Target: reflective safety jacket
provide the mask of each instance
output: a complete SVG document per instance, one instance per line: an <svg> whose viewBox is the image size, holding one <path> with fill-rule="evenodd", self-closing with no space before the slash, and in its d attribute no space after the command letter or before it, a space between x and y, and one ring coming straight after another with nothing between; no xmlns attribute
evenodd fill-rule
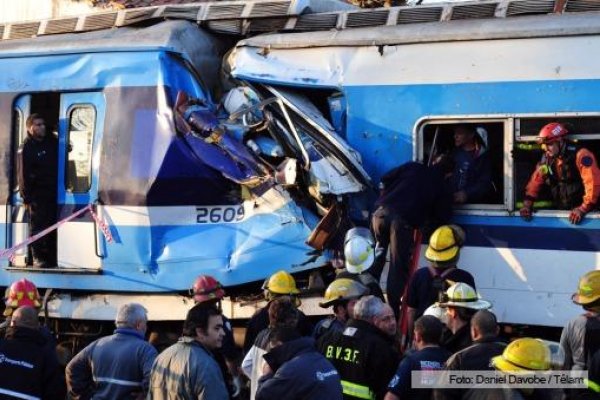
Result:
<svg viewBox="0 0 600 400"><path fill-rule="evenodd" d="M550 159L544 155L538 164L526 187L526 198L533 200L537 198L543 186L546 185L550 188L556 207L569 210L578 207L583 211L587 213L595 207L600 196L600 171L594 154L585 148L578 149L573 146L566 146L562 154L556 158Z"/></svg>
<svg viewBox="0 0 600 400"><path fill-rule="evenodd" d="M341 381L345 400L356 399L382 399L387 391L387 385L394 374L399 362L399 356L390 339L380 330L368 322L356 320L350 320L342 332L329 332L320 339L317 346L319 350L334 366L340 374Z"/></svg>

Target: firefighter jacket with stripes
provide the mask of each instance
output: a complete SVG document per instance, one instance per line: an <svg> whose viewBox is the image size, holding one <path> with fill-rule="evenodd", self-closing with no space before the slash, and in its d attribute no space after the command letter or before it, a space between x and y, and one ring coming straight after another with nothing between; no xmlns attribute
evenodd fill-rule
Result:
<svg viewBox="0 0 600 400"><path fill-rule="evenodd" d="M356 399L383 399L389 382L395 372L399 362L399 356L390 338L373 325L367 322L358 320L350 320L342 332L331 331L324 335L318 342L318 349L334 366L340 375L345 400Z"/></svg>

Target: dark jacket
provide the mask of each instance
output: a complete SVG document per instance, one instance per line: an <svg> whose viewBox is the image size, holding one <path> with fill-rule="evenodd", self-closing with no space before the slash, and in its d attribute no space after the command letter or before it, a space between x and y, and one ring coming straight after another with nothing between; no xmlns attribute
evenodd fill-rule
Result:
<svg viewBox="0 0 600 400"><path fill-rule="evenodd" d="M444 179L442 172L437 167L429 167L416 162L408 162L387 172L381 179L383 187L380 197L376 202L376 206L390 208L400 215L408 223L414 227L422 227L427 220L431 221L435 224L444 223L450 218L452 211L452 194L449 185Z"/></svg>
<svg viewBox="0 0 600 400"><path fill-rule="evenodd" d="M454 170L451 181L454 191L465 191L467 198L467 203L480 203L489 201L494 188L492 181L492 166L489 154L485 147L481 146L474 151L467 151L460 148L455 149L453 153L454 166Z"/></svg>
<svg viewBox="0 0 600 400"><path fill-rule="evenodd" d="M387 390L387 386L395 372L399 362L399 357L390 339L380 330L368 322L357 320L349 320L343 332L330 332L321 337L318 343L318 350L332 363L339 373L342 380L344 399L368 398L367 396L373 396L377 399L383 398Z"/></svg>
<svg viewBox="0 0 600 400"><path fill-rule="evenodd" d="M5 393L12 392L23 395L46 400L65 399L66 391L55 349L51 348L46 345L47 340L40 331L22 327L9 327L5 339L0 340L0 353L3 357L3 362L0 363L0 390Z"/></svg>
<svg viewBox="0 0 600 400"><path fill-rule="evenodd" d="M257 336L259 332L268 327L269 323L268 312L270 301L266 306L257 311L251 318L248 323L245 336L243 349L245 355L254 344ZM313 326L304 313L300 311L297 328L299 333L303 336L311 336L313 330Z"/></svg>
<svg viewBox="0 0 600 400"><path fill-rule="evenodd" d="M451 353L453 354L468 347L472 344L472 339L470 333L470 325L469 323L459 329L454 335L450 330L444 331L440 345Z"/></svg>
<svg viewBox="0 0 600 400"><path fill-rule="evenodd" d="M54 135L48 133L42 141L38 141L29 137L25 139L18 152L17 159L18 178L19 190L25 204L37 201L56 201L57 185L58 153L58 141Z"/></svg>
<svg viewBox="0 0 600 400"><path fill-rule="evenodd" d="M256 400L279 400L284 399L295 400L342 400L342 388L339 374L331 363L316 350L314 339L304 337L280 345L263 356L273 372L264 376L259 380Z"/></svg>

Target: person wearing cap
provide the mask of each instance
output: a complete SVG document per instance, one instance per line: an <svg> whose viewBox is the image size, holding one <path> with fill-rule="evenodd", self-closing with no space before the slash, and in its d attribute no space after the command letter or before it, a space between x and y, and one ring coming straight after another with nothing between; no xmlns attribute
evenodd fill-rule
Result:
<svg viewBox="0 0 600 400"><path fill-rule="evenodd" d="M589 360L594 353L600 349L600 270L594 270L587 273L580 278L577 292L572 295L572 301L583 308L584 313L569 321L562 331L560 341L561 346L565 353L565 360L564 369L585 370L589 364Z"/></svg>
<svg viewBox="0 0 600 400"><path fill-rule="evenodd" d="M321 308L327 308L332 307L333 311L333 315L325 318L318 322L313 332L314 339L317 340L326 333L330 331L340 332L343 331L346 323L349 319L354 318L354 305L361 297L369 294L369 289L361 283L351 279L345 278L337 278L327 287L324 297L324 301L318 304Z"/></svg>
<svg viewBox="0 0 600 400"><path fill-rule="evenodd" d="M487 309L491 308L491 303L481 299L473 287L465 283L460 282L452 285L446 292L446 297L444 302L438 303L441 307L446 308L447 321L446 324L448 328L447 334L442 339L441 345L453 354L466 348L472 344L471 331L471 320L474 314L479 310Z"/></svg>
<svg viewBox="0 0 600 400"><path fill-rule="evenodd" d="M452 283L463 282L476 289L473 276L467 271L458 268L457 264L460 256L460 250L465 240L465 233L458 225L444 225L434 231L430 238L428 247L425 253L425 257L431 264L427 267L418 269L413 275L408 286L406 301L408 317L408 332L412 332L413 322L422 315L426 309L437 301L442 301L443 295Z"/></svg>
<svg viewBox="0 0 600 400"><path fill-rule="evenodd" d="M375 242L372 234L369 229L362 227L356 227L347 231L344 241L344 249L345 269L337 274L337 278L347 278L352 279L366 286L369 290L369 294L374 295L385 301L385 298L379 282L369 271L375 260Z"/></svg>
<svg viewBox="0 0 600 400"><path fill-rule="evenodd" d="M579 224L586 214L596 207L600 194L600 173L595 156L590 150L574 146L568 143L566 137L570 134L564 124L553 122L543 126L538 135L538 143L542 145L544 154L533 172L525 190L525 195L520 214L523 219L527 221L531 220L533 212L533 205L545 185L549 188L556 208L570 211L569 220L572 224Z"/></svg>
<svg viewBox="0 0 600 400"><path fill-rule="evenodd" d="M443 167L439 165L429 167L417 162L407 162L387 172L381 179L379 200L375 204L377 208L372 215L371 224L379 251L371 272L376 279L380 279L386 260L387 251L389 247L390 257L386 291L389 303L397 317L399 313L401 297L408 281L412 255L416 244L414 238L415 230L423 228L427 223L436 226L446 223L450 219L452 212L452 193L449 183L444 179L445 172Z"/></svg>
<svg viewBox="0 0 600 400"><path fill-rule="evenodd" d="M263 286L265 298L268 302L265 306L257 311L250 319L247 325L243 348L244 354L247 354L252 347L257 337L258 333L269 326L269 311L270 302L274 299L281 296L290 296L299 307L300 302L297 296L300 292L297 288L296 283L292 275L282 270L275 273L268 278ZM304 313L299 309L298 329L301 335L306 336L310 336L313 331L313 326Z"/></svg>

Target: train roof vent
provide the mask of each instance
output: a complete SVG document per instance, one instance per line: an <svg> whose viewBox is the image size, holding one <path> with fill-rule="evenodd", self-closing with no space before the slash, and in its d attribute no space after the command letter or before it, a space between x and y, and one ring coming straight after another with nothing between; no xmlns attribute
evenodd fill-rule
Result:
<svg viewBox="0 0 600 400"><path fill-rule="evenodd" d="M116 21L118 14L117 12L109 12L111 13L91 14L84 17L85 18L83 26L83 30L88 30L107 29L113 27Z"/></svg>
<svg viewBox="0 0 600 400"><path fill-rule="evenodd" d="M528 0L526 1L513 1L509 3L506 13L506 16L511 16L531 14L546 14L554 12L554 0Z"/></svg>
<svg viewBox="0 0 600 400"><path fill-rule="evenodd" d="M355 12L350 12L347 14L347 18L345 26L349 28L356 27L360 27L375 26L384 25L387 23L388 15L388 10L369 10L371 11Z"/></svg>
<svg viewBox="0 0 600 400"><path fill-rule="evenodd" d="M492 3L472 4L458 5L454 5L452 11L451 20L474 19L481 18L494 18L497 6L497 2Z"/></svg>
<svg viewBox="0 0 600 400"><path fill-rule="evenodd" d="M285 28L285 27L288 20L287 16L282 18L275 18L257 19L253 19L249 20L248 32L252 33L265 32L270 32L279 31Z"/></svg>
<svg viewBox="0 0 600 400"><path fill-rule="evenodd" d="M596 0L569 0L566 6L565 12L577 12L596 11L600 11L600 1Z"/></svg>
<svg viewBox="0 0 600 400"><path fill-rule="evenodd" d="M9 39L18 39L29 38L33 37L37 35L39 30L40 22L33 22L31 23L24 23L12 24L9 34Z"/></svg>
<svg viewBox="0 0 600 400"><path fill-rule="evenodd" d="M158 8L155 7L147 7L149 8L138 9L124 10L123 25L133 24L142 21L147 20L153 17Z"/></svg>
<svg viewBox="0 0 600 400"><path fill-rule="evenodd" d="M414 23L435 22L439 21L441 17L443 9L442 7L415 7L413 8L399 9L397 20L397 24L409 24Z"/></svg>
<svg viewBox="0 0 600 400"><path fill-rule="evenodd" d="M45 34L54 34L67 33L75 31L78 20L78 17L72 18L66 18L60 19L48 20L45 28L43 32Z"/></svg>
<svg viewBox="0 0 600 400"><path fill-rule="evenodd" d="M227 4L223 5L215 4L210 4L207 12L206 19L210 20L215 19L226 19L241 18L242 14L244 10L245 6L244 4Z"/></svg>
<svg viewBox="0 0 600 400"><path fill-rule="evenodd" d="M202 7L198 5L199 6L174 7L176 6L166 6L163 11L161 16L168 18L195 20L197 19L199 12Z"/></svg>
<svg viewBox="0 0 600 400"><path fill-rule="evenodd" d="M338 14L336 13L332 13L330 14L307 14L299 16L296 21L295 25L293 29L298 31L319 30L326 30L335 28L337 26Z"/></svg>
<svg viewBox="0 0 600 400"><path fill-rule="evenodd" d="M207 28L215 32L225 33L230 34L238 35L242 34L244 21L239 19L235 19L231 20L219 20L207 21L206 24Z"/></svg>
<svg viewBox="0 0 600 400"><path fill-rule="evenodd" d="M248 5L252 7L249 16L250 18L261 17L266 17L287 15L291 3L289 2L273 1L275 2L255 2L257 3L249 2Z"/></svg>

